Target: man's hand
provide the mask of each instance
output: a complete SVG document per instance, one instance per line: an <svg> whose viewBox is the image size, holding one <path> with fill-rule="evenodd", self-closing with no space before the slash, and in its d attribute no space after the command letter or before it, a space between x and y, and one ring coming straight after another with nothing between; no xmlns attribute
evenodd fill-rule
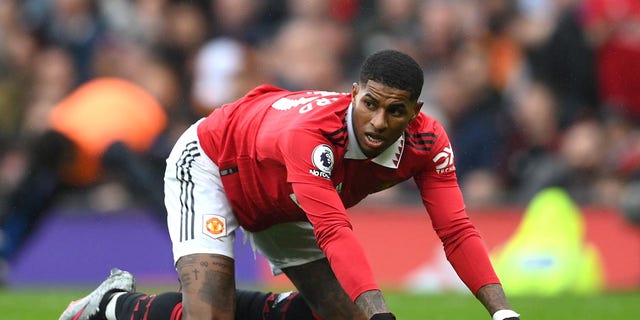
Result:
<svg viewBox="0 0 640 320"><path fill-rule="evenodd" d="M379 314L375 314L369 319L372 320L396 320L396 317L391 313L377 313Z"/></svg>

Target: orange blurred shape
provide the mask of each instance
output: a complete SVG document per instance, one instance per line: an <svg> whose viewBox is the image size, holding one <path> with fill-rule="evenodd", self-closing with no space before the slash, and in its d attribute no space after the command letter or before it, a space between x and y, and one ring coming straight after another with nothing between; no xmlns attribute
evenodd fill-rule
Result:
<svg viewBox="0 0 640 320"><path fill-rule="evenodd" d="M65 170L64 179L69 182L81 185L95 182L99 179L101 170L100 159L108 146L117 141L121 141L135 151L142 152L149 148L156 138L164 129L167 123L166 113L160 104L153 96L137 85L125 80L114 78L97 78L80 86L54 107L50 115L50 123L52 128L70 138L78 147L75 159Z"/></svg>

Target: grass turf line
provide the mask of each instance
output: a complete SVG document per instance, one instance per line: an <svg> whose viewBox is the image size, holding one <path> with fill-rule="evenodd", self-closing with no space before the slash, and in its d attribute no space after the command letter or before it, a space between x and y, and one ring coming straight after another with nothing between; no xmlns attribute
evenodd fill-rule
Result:
<svg viewBox="0 0 640 320"><path fill-rule="evenodd" d="M549 320L566 319L600 319L617 320L640 319L640 291L635 292L611 293L593 296L560 296L548 298L536 297L514 297L510 299L514 309L521 313L523 319ZM399 320L415 320L490 319L488 314L476 299L469 295L457 294L432 295L416 294L401 292L385 292L387 301ZM49 288L40 289L31 288L27 289L0 289L0 320L28 320L57 319L60 314L70 301L85 295L93 289ZM142 292L155 293L166 291L166 289L141 288Z"/></svg>

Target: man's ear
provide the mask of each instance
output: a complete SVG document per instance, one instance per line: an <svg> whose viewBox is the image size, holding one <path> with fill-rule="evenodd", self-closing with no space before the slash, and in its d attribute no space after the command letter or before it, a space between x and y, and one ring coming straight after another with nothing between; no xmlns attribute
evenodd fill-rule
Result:
<svg viewBox="0 0 640 320"><path fill-rule="evenodd" d="M411 120L413 120L418 116L421 111L422 107L424 103L423 101L418 101L416 104L413 115L411 116Z"/></svg>
<svg viewBox="0 0 640 320"><path fill-rule="evenodd" d="M355 81L352 85L352 93L351 91L352 100L355 100L359 90L359 84L356 82Z"/></svg>

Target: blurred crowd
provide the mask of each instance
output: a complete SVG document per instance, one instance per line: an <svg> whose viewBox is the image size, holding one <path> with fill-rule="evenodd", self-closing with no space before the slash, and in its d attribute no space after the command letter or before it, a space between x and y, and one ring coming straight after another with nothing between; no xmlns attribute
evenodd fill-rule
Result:
<svg viewBox="0 0 640 320"><path fill-rule="evenodd" d="M168 115L167 144L171 144L187 125L224 103L236 99L258 83L270 83L289 89L316 89L348 92L364 56L381 49L393 48L408 52L425 67L424 112L442 121L452 141L460 183L469 208L525 204L542 188L552 185L564 186L580 205L618 207L638 214L640 191L640 1L634 0L189 0L0 0L0 196L12 189L24 174L26 145L47 129L50 108L84 82L97 77L119 77L137 83L158 99ZM406 195L413 187L411 182L376 196L376 201L395 202L417 201ZM112 187L105 205L120 198Z"/></svg>

